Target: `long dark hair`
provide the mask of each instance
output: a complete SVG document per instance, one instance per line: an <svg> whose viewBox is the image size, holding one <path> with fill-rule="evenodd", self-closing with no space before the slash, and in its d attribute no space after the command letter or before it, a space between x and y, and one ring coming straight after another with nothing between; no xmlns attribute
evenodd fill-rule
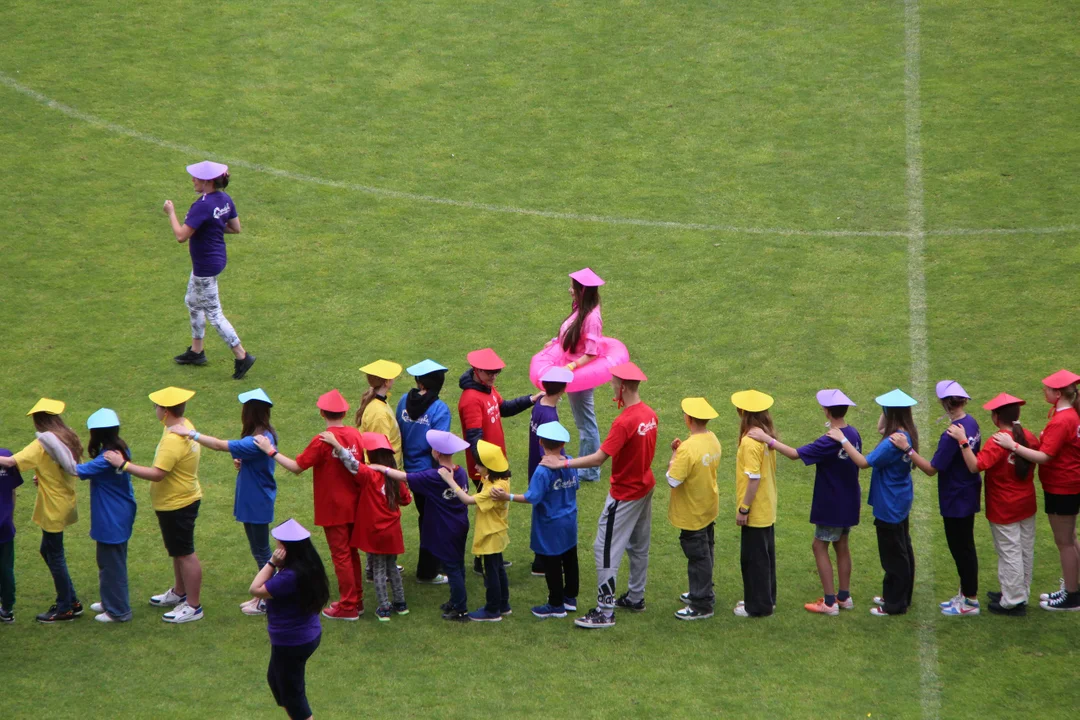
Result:
<svg viewBox="0 0 1080 720"><path fill-rule="evenodd" d="M298 541L281 542L286 552L283 567L295 573L297 581L294 601L305 612L317 615L330 599L329 583L324 565L310 538Z"/></svg>
<svg viewBox="0 0 1080 720"><path fill-rule="evenodd" d="M90 438L87 451L90 458L96 458L103 450L114 450L120 452L126 460L130 460L130 452L126 443L119 435L119 426L96 428L90 430Z"/></svg>
<svg viewBox="0 0 1080 720"><path fill-rule="evenodd" d="M76 461L80 460L83 454L83 447L81 441L76 433L66 425L60 416L38 411L32 415L33 423L38 433L52 432L71 452Z"/></svg>
<svg viewBox="0 0 1080 720"><path fill-rule="evenodd" d="M594 309L600 306L599 287L591 286L584 286L576 280L572 280L574 303L574 309L568 317L576 315L564 335L561 344L564 351L573 352L576 348L581 338L581 330L586 316Z"/></svg>
<svg viewBox="0 0 1080 720"><path fill-rule="evenodd" d="M392 480L386 476L384 483L384 491L388 507L392 512L398 508L400 500L400 486L399 482ZM381 449L367 451L369 460L371 464L383 465L390 468L396 469L396 465L393 450Z"/></svg>
<svg viewBox="0 0 1080 720"><path fill-rule="evenodd" d="M271 434L276 442L277 434L271 422L271 405L261 400L250 400L242 405L242 437L252 436L261 432Z"/></svg>
<svg viewBox="0 0 1080 720"><path fill-rule="evenodd" d="M1015 442L1020 446L1029 447L1025 434L1019 419L1021 406L1015 402L998 408L991 413L996 424L1003 424L1007 423L1011 425L1011 433ZM1031 462L1014 453L1013 456L1015 479L1022 481L1026 480L1032 466Z"/></svg>
<svg viewBox="0 0 1080 720"><path fill-rule="evenodd" d="M885 417L885 425L883 435L886 439L896 431L906 431L911 439L911 445L917 453L919 449L919 435L915 425L910 407L886 407L882 409Z"/></svg>

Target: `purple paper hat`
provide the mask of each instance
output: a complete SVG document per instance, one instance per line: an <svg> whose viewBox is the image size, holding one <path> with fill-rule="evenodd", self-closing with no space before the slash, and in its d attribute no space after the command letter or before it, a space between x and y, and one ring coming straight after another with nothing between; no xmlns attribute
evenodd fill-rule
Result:
<svg viewBox="0 0 1080 720"><path fill-rule="evenodd" d="M201 180L213 180L224 175L228 172L228 166L223 164L210 161L203 161L186 167L187 170L190 175Z"/></svg>
<svg viewBox="0 0 1080 720"><path fill-rule="evenodd" d="M549 369L540 378L540 382L568 383L572 382L574 378L573 372L564 367L555 366Z"/></svg>
<svg viewBox="0 0 1080 720"><path fill-rule="evenodd" d="M970 399L969 395L960 384L952 380L941 380L936 385L936 394L939 399L943 399L947 397L958 397Z"/></svg>
<svg viewBox="0 0 1080 720"><path fill-rule="evenodd" d="M275 539L284 542L295 542L310 538L310 532L302 526L294 519L290 519L272 529L271 534Z"/></svg>
<svg viewBox="0 0 1080 720"><path fill-rule="evenodd" d="M822 407L849 406L856 406L856 404L847 397L845 393L838 389L824 389L817 392L816 399Z"/></svg>
<svg viewBox="0 0 1080 720"><path fill-rule="evenodd" d="M586 267L578 271L569 274L569 277L575 280L582 285L588 287L596 287L604 285L605 281L601 278L590 268Z"/></svg>
<svg viewBox="0 0 1080 720"><path fill-rule="evenodd" d="M447 455L451 455L469 448L469 443L450 432L437 430L427 430L425 437L428 443L435 451Z"/></svg>

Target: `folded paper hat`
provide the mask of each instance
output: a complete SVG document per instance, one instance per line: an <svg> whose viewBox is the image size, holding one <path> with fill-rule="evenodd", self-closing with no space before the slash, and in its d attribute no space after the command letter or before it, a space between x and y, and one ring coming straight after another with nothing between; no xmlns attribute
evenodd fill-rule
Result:
<svg viewBox="0 0 1080 720"><path fill-rule="evenodd" d="M936 394L939 400L948 397L957 397L970 399L970 396L958 382L951 380L941 380L936 385Z"/></svg>
<svg viewBox="0 0 1080 720"><path fill-rule="evenodd" d="M62 413L66 407L64 402L46 398L40 398L30 411L25 414L28 416L40 412L54 415L58 415Z"/></svg>
<svg viewBox="0 0 1080 720"><path fill-rule="evenodd" d="M387 437L383 433L367 432L361 433L361 442L364 450L369 451L384 449L393 451L393 449Z"/></svg>
<svg viewBox="0 0 1080 720"><path fill-rule="evenodd" d="M223 164L210 161L203 161L198 163L187 166L187 170L190 175L201 180L213 180L227 173L228 171L228 166Z"/></svg>
<svg viewBox="0 0 1080 720"><path fill-rule="evenodd" d="M87 421L87 429L93 429L119 427L120 423L117 414L113 410L106 408L101 408L92 414Z"/></svg>
<svg viewBox="0 0 1080 720"><path fill-rule="evenodd" d="M857 405L847 397L845 393L838 389L822 389L816 395L816 399L822 407L851 406Z"/></svg>
<svg viewBox="0 0 1080 720"><path fill-rule="evenodd" d="M916 400L898 388L875 398L875 402L883 407L893 407L898 408L907 407L911 407L917 404Z"/></svg>
<svg viewBox="0 0 1080 720"><path fill-rule="evenodd" d="M190 399L195 395L195 391L170 386L152 393L147 397L156 405L167 408L173 407L184 403Z"/></svg>
<svg viewBox="0 0 1080 720"><path fill-rule="evenodd" d="M416 377L430 374L436 372L446 372L447 368L436 362L430 359L425 359L419 363L412 365L405 370L409 375Z"/></svg>
<svg viewBox="0 0 1080 720"><path fill-rule="evenodd" d="M333 389L319 397L316 404L318 408L325 411L334 413L347 412L349 408L348 403L337 389Z"/></svg>
<svg viewBox="0 0 1080 720"><path fill-rule="evenodd" d="M477 446L480 461L485 467L494 472L502 472L508 470L508 463L502 450L498 445L483 440L479 440Z"/></svg>
<svg viewBox="0 0 1080 720"><path fill-rule="evenodd" d="M264 402L272 406L273 404L271 400L262 388L256 388L256 389L239 394L238 397L239 402L243 404L253 400Z"/></svg>
<svg viewBox="0 0 1080 720"><path fill-rule="evenodd" d="M569 274L569 277L575 280L582 285L588 287L596 287L604 285L605 281L601 278L590 268L587 267Z"/></svg>
<svg viewBox="0 0 1080 720"><path fill-rule="evenodd" d="M991 411L995 410L1003 406L1014 404L1022 405L1026 404L1026 401L1006 393L1001 393L983 405L983 409Z"/></svg>
<svg viewBox="0 0 1080 720"><path fill-rule="evenodd" d="M1067 370L1063 369L1043 379L1043 384L1052 389L1061 389L1080 382L1080 376Z"/></svg>
<svg viewBox="0 0 1080 720"><path fill-rule="evenodd" d="M718 414L705 398L701 397L692 397L681 400L681 408L686 415L699 420L709 420L718 417Z"/></svg>
<svg viewBox="0 0 1080 720"><path fill-rule="evenodd" d="M294 519L290 519L272 529L271 532L272 537L282 542L295 542L310 538L310 532L301 525Z"/></svg>
<svg viewBox="0 0 1080 720"><path fill-rule="evenodd" d="M476 369L488 371L501 370L506 366L504 361L490 348L475 350L467 354L467 360L470 366Z"/></svg>
<svg viewBox="0 0 1080 720"><path fill-rule="evenodd" d="M448 455L463 451L469 447L469 443L450 432L432 429L427 431L425 437L431 448L440 453Z"/></svg>
<svg viewBox="0 0 1080 720"><path fill-rule="evenodd" d="M774 401L772 397L764 393L752 389L734 393L731 397L732 404L739 409L749 412L761 412L767 410L773 405Z"/></svg>
<svg viewBox="0 0 1080 720"><path fill-rule="evenodd" d="M647 377L634 362L627 362L610 368L610 372L613 376L623 380L636 381L646 381Z"/></svg>
<svg viewBox="0 0 1080 720"><path fill-rule="evenodd" d="M402 367L397 363L390 361L380 359L361 367L360 371L373 376L384 379L394 379L399 376L402 371Z"/></svg>
<svg viewBox="0 0 1080 720"><path fill-rule="evenodd" d="M566 383L572 382L574 378L573 372L566 368L557 366L551 368L542 375L540 379L541 382Z"/></svg>
<svg viewBox="0 0 1080 720"><path fill-rule="evenodd" d="M556 421L541 424L536 431L538 437L553 441L567 443L570 439L570 435L566 428Z"/></svg>

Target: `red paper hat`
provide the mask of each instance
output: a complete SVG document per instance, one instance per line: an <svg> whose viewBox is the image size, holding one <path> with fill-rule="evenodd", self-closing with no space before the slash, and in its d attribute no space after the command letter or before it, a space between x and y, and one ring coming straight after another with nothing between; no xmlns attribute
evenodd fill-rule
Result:
<svg viewBox="0 0 1080 720"><path fill-rule="evenodd" d="M478 349L467 354L467 360L470 366L476 369L489 371L500 370L506 367L504 361L490 348Z"/></svg>
<svg viewBox="0 0 1080 720"><path fill-rule="evenodd" d="M384 449L393 451L393 449L389 441L385 435L381 433L367 432L362 432L361 437L362 445L364 450L369 451Z"/></svg>
<svg viewBox="0 0 1080 720"><path fill-rule="evenodd" d="M317 407L322 410L333 413L346 412L350 409L346 400L336 388L318 397Z"/></svg>
<svg viewBox="0 0 1080 720"><path fill-rule="evenodd" d="M636 381L647 381L647 376L632 362L627 362L611 368L610 371L613 376L623 380Z"/></svg>
<svg viewBox="0 0 1080 720"><path fill-rule="evenodd" d="M1061 389L1080 382L1080 376L1065 369L1062 369L1043 379L1043 384L1052 389Z"/></svg>
<svg viewBox="0 0 1080 720"><path fill-rule="evenodd" d="M1022 405L1026 404L1026 401L1008 394L1006 393L1001 393L983 405L983 409L990 411L995 410L1003 406L1015 404Z"/></svg>

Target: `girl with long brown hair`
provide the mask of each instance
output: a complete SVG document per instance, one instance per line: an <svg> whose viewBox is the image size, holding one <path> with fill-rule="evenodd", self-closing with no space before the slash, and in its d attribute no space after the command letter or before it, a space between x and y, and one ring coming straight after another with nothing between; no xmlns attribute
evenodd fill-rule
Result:
<svg viewBox="0 0 1080 720"><path fill-rule="evenodd" d="M389 395L395 378L403 371L399 364L385 360L377 360L359 369L365 374L368 386L362 396L353 420L361 433L378 433L386 436L393 449L396 467L400 467L402 463L402 454L401 435L394 412L388 404Z"/></svg>
<svg viewBox="0 0 1080 720"><path fill-rule="evenodd" d="M571 282L569 292L572 299L572 311L562 323L557 340L564 352L570 359L566 366L568 370L574 371L594 361L600 352L599 344L603 329L599 288L605 282L588 267L570 274ZM594 389L567 393L579 438L578 457L591 455L599 448L600 442L599 430L595 415ZM579 472L579 480L591 482L600 480L600 468L582 468Z"/></svg>

